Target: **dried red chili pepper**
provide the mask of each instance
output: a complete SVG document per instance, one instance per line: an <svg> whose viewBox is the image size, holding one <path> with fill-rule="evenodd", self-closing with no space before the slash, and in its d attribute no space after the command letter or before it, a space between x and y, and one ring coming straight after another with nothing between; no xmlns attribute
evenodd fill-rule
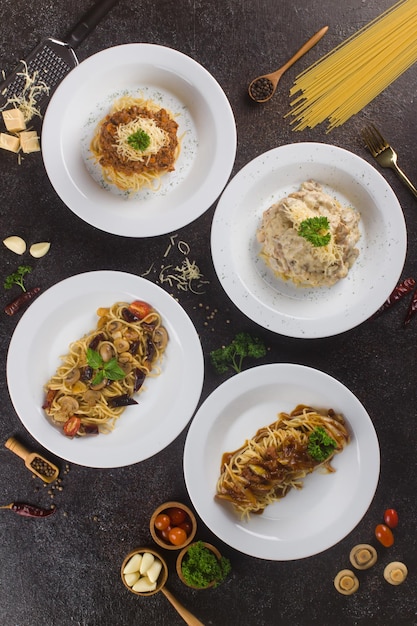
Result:
<svg viewBox="0 0 417 626"><path fill-rule="evenodd" d="M417 312L417 288L414 292L405 317L404 322L404 326L405 326L409 324L411 320Z"/></svg>
<svg viewBox="0 0 417 626"><path fill-rule="evenodd" d="M397 285L384 303L373 315L371 319L374 319L413 290L416 284L415 279L411 278L407 278Z"/></svg>
<svg viewBox="0 0 417 626"><path fill-rule="evenodd" d="M40 292L40 287L35 287L23 293L18 297L7 305L4 310L6 314L10 316L13 315L32 299Z"/></svg>
<svg viewBox="0 0 417 626"><path fill-rule="evenodd" d="M49 516L56 512L56 508L45 509L40 507L21 502L13 502L7 505L0 506L0 509L9 509L19 515L26 517L44 518Z"/></svg>

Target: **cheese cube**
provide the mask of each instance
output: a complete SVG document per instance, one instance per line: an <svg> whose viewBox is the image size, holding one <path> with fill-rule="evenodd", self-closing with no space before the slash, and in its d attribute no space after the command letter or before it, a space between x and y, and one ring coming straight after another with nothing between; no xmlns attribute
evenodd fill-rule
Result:
<svg viewBox="0 0 417 626"><path fill-rule="evenodd" d="M40 151L40 147L38 137L36 131L22 131L19 136L20 138L21 148L24 153L29 153L33 152Z"/></svg>
<svg viewBox="0 0 417 626"><path fill-rule="evenodd" d="M5 133L0 133L0 148L16 153L19 151L20 146L20 142L19 138Z"/></svg>
<svg viewBox="0 0 417 626"><path fill-rule="evenodd" d="M18 109L15 108L3 111L2 112L4 121L6 128L9 132L19 132L26 129L26 126L22 112Z"/></svg>

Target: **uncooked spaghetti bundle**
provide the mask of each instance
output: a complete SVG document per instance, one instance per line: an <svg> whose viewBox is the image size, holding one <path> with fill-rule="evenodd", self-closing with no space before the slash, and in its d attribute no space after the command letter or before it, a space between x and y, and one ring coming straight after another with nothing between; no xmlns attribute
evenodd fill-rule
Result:
<svg viewBox="0 0 417 626"><path fill-rule="evenodd" d="M389 9L373 20L297 76L290 91L290 98L294 97L290 104L292 108L286 115L292 117L291 123L295 131L311 128L327 120L329 131L342 124L368 104L412 65L417 61L417 0L400 0Z"/></svg>

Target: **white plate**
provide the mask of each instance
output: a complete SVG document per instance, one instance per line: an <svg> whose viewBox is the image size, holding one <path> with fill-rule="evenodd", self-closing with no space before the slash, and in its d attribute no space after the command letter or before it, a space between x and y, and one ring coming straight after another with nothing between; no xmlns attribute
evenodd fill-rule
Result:
<svg viewBox="0 0 417 626"><path fill-rule="evenodd" d="M88 58L70 72L55 92L46 111L42 132L42 153L48 176L57 193L68 207L83 220L101 230L120 235L135 237L145 237L159 235L181 228L201 215L214 203L226 184L233 166L236 150L236 128L232 109L222 89L209 72L191 58L173 49L151 44L128 44L107 49ZM163 175L161 189L156 192L143 190L131 198L102 182L101 168L92 164L87 154L90 141L97 123L107 114L113 101L125 93L153 99L176 114L179 126L178 135L183 136L181 153L174 172Z"/></svg>
<svg viewBox="0 0 417 626"><path fill-rule="evenodd" d="M299 143L276 148L256 158L242 169L227 186L218 203L213 220L211 240L213 258L217 274L226 292L238 308L251 319L266 328L283 335L302 338L326 337L346 331L360 324L372 315L391 293L399 278L404 264L407 242L405 221L399 202L385 179L369 164L358 156L338 147L317 143ZM259 256L260 246L256 239L256 231L260 224L263 212L271 205L299 188L300 184L310 178L322 184L323 188L343 204L353 206L361 213L359 255L348 275L333 286L313 289L298 287L277 278Z"/></svg>
<svg viewBox="0 0 417 626"><path fill-rule="evenodd" d="M325 550L340 541L358 524L370 505L378 483L380 459L378 441L371 419L357 398L342 384L328 375L312 368L293 364L272 364L253 368L233 376L214 391L202 404L192 422L186 440L184 456L184 469L187 488L194 507L210 530L228 545L248 555L271 560L292 560L310 556ZM248 521L242 521L227 502L217 502L214 498L223 453L237 449L261 427L273 423L281 411L289 412L299 404L330 408L344 415L351 437L351 443L331 462L337 472L324 474L317 471L305 477L303 490L291 490L285 498L267 507L262 515L252 515Z"/></svg>
<svg viewBox="0 0 417 626"><path fill-rule="evenodd" d="M52 453L69 461L89 467L119 467L139 462L159 452L176 438L190 420L200 398L204 374L204 363L200 341L192 322L179 304L164 290L143 278L117 271L97 271L71 277L53 286L35 300L21 318L12 337L7 358L7 377L10 395L16 411L23 424L36 440ZM169 341L162 364L162 371L159 377L146 379L146 388L138 397L138 405L127 407L111 434L69 439L49 423L41 407L44 400L43 387L61 362L59 357L67 352L70 343L96 327L96 308L109 306L118 301L132 301L136 299L148 301L160 312L169 334Z"/></svg>

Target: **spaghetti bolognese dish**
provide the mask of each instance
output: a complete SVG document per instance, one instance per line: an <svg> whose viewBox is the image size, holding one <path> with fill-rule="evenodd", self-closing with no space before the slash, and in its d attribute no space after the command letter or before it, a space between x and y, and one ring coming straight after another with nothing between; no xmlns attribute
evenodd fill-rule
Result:
<svg viewBox="0 0 417 626"><path fill-rule="evenodd" d="M175 164L180 152L180 141L177 135L178 125L174 118L174 114L150 100L128 96L123 96L114 102L109 113L97 124L90 146L90 150L95 160L101 167L105 181L124 191L135 192L145 187L156 191L161 183L161 176L175 170Z"/></svg>

